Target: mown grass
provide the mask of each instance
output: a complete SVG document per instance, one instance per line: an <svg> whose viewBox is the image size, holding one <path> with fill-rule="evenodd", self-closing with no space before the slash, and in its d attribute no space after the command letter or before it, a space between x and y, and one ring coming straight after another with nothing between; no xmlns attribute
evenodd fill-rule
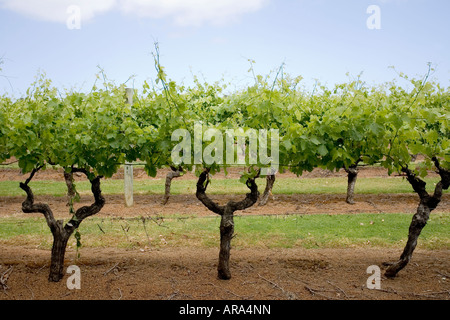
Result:
<svg viewBox="0 0 450 320"><path fill-rule="evenodd" d="M347 178L333 177L331 178L280 178L276 180L273 189L273 194L332 194L345 193L347 186ZM358 180L355 188L355 192L361 194L402 193L409 193L413 192L412 188L408 182L402 178L397 177L391 178L373 177L375 178L364 178ZM248 192L248 188L236 179L213 179L208 188L208 194L244 194ZM45 180L43 181L32 181L30 184L35 195L44 195L63 196L67 193L67 188L64 182ZM149 179L147 180L135 180L133 184L133 189L135 194L155 194L160 195L164 194L164 180ZM195 194L196 180L175 180L172 181L171 194ZM18 181L0 181L0 196L17 196L24 195L24 191L20 189ZM102 191L106 194L124 194L124 184L123 180L106 179L102 181ZM77 189L81 194L85 194L90 193L90 183L87 181L80 181L76 183ZM426 178L427 188L431 193L436 183L440 180L437 178ZM261 192L265 187L265 179L258 179L258 185Z"/></svg>
<svg viewBox="0 0 450 320"><path fill-rule="evenodd" d="M411 215L400 213L396 214L360 214L338 215L290 215L268 216L235 216L235 237L232 242L233 248L291 248L295 247L312 248L377 247L389 247L402 248L406 242ZM173 216L169 217L154 216L142 218L104 218L94 217L86 219L79 228L83 247L108 247L138 249L146 249L166 247L218 247L220 217ZM30 246L51 249L52 238L49 230L43 218L28 218L4 217L0 219L0 243L4 244ZM450 213L433 214L419 239L419 247L427 249L450 249L450 235L449 231ZM72 236L68 247L75 248L75 240Z"/></svg>

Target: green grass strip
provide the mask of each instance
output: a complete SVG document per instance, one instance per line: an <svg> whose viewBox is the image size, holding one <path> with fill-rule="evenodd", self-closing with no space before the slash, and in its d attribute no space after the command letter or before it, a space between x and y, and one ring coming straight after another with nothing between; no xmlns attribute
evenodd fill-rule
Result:
<svg viewBox="0 0 450 320"><path fill-rule="evenodd" d="M341 194L346 193L347 183L347 179L343 177L341 178L334 177L332 178L280 178L275 181L273 192L275 194ZM355 192L359 194L404 193L409 193L413 192L412 188L408 182L402 178L388 178L376 177L374 178L359 178L356 184ZM244 194L248 192L248 188L236 179L213 179L208 187L208 194ZM67 189L64 182L46 181L32 181L30 184L35 195L44 195L65 196ZM133 189L135 194L155 194L160 195L164 194L164 180L149 179L147 180L135 180L133 184ZM173 179L171 189L171 194L195 194L196 180L179 180ZM0 196L17 196L24 195L24 192L20 189L18 181L0 181ZM106 194L124 194L124 184L123 180L106 179L102 181L102 191ZM90 193L90 183L87 181L81 181L76 183L77 189L81 194L86 194ZM437 178L426 178L427 188L431 193L436 183L440 180ZM258 179L258 185L261 192L265 189L265 179Z"/></svg>
<svg viewBox="0 0 450 320"><path fill-rule="evenodd" d="M403 248L407 240L408 228L412 218L411 214L390 214L304 215L256 216L235 216L235 237L232 242L233 248L291 248L295 247L312 248L380 247ZM85 220L80 227L81 241L84 247L98 247L131 248L194 247L207 248L218 247L220 216L204 217L192 216L155 217L143 219L137 218L108 218L92 217ZM50 249L53 240L44 218L31 218L2 217L0 221L0 244L28 246ZM419 239L419 248L430 249L450 249L450 232L449 234L450 213L439 213L431 216ZM75 249L75 240L72 236L68 245Z"/></svg>

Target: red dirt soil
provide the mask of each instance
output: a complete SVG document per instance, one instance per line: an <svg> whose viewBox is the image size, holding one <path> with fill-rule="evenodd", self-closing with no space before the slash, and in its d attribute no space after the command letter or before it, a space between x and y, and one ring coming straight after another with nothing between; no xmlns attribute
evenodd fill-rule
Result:
<svg viewBox="0 0 450 320"><path fill-rule="evenodd" d="M49 252L30 248L0 246L1 273L12 267L7 282L8 289L0 293L0 299L113 299L152 300L169 299L208 300L247 299L256 300L321 299L449 299L449 252L417 250L410 264L394 280L382 277L380 290L367 289L366 283L369 276L365 270L372 265L380 265L384 261L390 261L398 257L400 251L389 249L274 249L258 250L248 249L232 250L231 259L232 280L224 281L217 278L216 264L218 249L169 248L144 252L106 248L102 249L84 248L82 256L75 264L81 268L81 290L68 290L66 283L68 275L58 283L51 283L47 281L48 272ZM66 254L66 265L74 264L74 252Z"/></svg>

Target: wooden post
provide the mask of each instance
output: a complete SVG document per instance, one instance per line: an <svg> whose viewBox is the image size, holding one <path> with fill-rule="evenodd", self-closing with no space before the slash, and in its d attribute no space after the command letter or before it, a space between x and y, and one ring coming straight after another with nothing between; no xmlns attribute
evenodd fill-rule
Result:
<svg viewBox="0 0 450 320"><path fill-rule="evenodd" d="M128 207L132 207L133 205L133 167L131 163L126 162L124 168L124 186L125 202L125 206ZM133 102L133 96L134 90L131 88L126 88L126 103L128 104L132 104Z"/></svg>

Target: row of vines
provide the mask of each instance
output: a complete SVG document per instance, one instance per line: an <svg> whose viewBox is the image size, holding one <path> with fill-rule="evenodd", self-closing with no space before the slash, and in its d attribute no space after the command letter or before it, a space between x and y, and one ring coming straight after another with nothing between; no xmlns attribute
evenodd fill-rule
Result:
<svg viewBox="0 0 450 320"><path fill-rule="evenodd" d="M290 171L298 175L316 168L348 171L349 193L347 201L352 203L352 192L359 166L377 164L385 168L389 174L399 173L405 176L419 197L419 205L411 223L408 240L400 259L387 268L386 276L394 277L409 261L422 229L450 183L450 91L429 80L430 70L422 79L411 79L402 74L394 81L371 87L358 78L329 88L318 83L311 92L301 86L301 77L292 77L284 72L284 66L267 76L254 75L254 83L243 88L234 88L224 83L204 83L195 78L192 87L179 85L168 78L159 62L159 55L155 55L156 83L145 82L141 88L134 89L133 103L126 103L126 85L117 85L110 81L101 73L90 92L58 91L44 75L40 74L21 99L14 99L5 95L0 98L0 163L7 163L9 159L17 159L20 170L29 177L19 185L27 195L21 209L26 213L42 213L54 237L49 280L57 282L63 277L64 256L68 240L84 219L99 212L106 203L101 191L101 180L115 174L125 162L143 161L147 174L154 177L159 169L170 167L179 175L186 170L193 170L195 153L189 154L190 160L180 164L173 162L172 151L179 141L173 141L172 135L176 129L185 129L194 137L194 128L200 124L204 130L212 128L225 132L230 129L277 129L279 138L277 166L279 172ZM211 177L218 172L236 164L236 152L216 163L201 163L194 166L198 177L196 193L198 199L209 209L222 217L218 274L221 279L230 279L230 244L234 230L233 213L256 204L259 197L256 177L267 175L267 186L275 181L275 172L262 174L261 168L268 166L258 158L256 163L249 163L250 155L247 149L241 181L246 184L250 191L243 200L220 205L209 198L206 191ZM93 203L75 210L71 207L71 218L66 221L56 220L49 205L35 202L30 183L36 172L51 167L64 168L66 177L75 172L86 175L92 185ZM430 170L437 171L441 179L430 194L423 179ZM201 151L210 150L215 139L202 139ZM412 155L421 154L421 162L411 162Z"/></svg>

